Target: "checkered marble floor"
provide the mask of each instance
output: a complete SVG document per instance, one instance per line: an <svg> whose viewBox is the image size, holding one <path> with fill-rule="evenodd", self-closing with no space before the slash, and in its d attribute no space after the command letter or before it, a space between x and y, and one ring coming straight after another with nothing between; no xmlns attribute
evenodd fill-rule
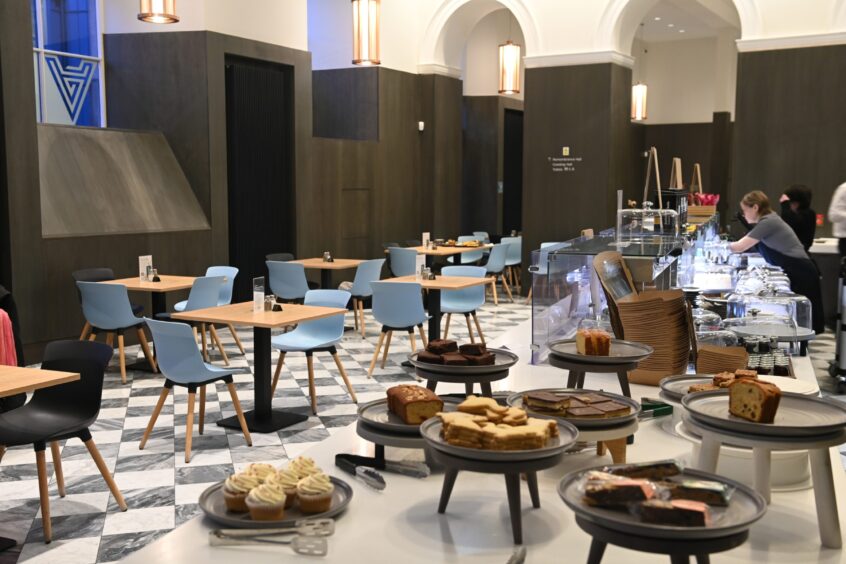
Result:
<svg viewBox="0 0 846 564"><path fill-rule="evenodd" d="M837 384L837 380L830 375L829 368L835 357L836 347L835 333L828 331L825 334L819 335L809 343L809 352L821 391L823 397L827 397L839 401L846 402L846 394L838 393ZM846 444L840 446L841 460L846 470Z"/></svg>
<svg viewBox="0 0 846 564"><path fill-rule="evenodd" d="M149 373L129 371L127 385L121 384L116 355L106 375L101 413L91 432L130 509L121 513L82 442L74 438L61 446L67 496L59 499L49 462L53 543L44 545L34 452L31 447L10 448L0 463L0 535L18 540L18 546L0 554L0 564L15 562L81 564L118 561L199 513L197 498L205 488L252 462L265 461L279 466L356 419L356 406L349 397L331 356L316 353L314 365L319 415L273 434L252 434L253 446L248 448L241 433L217 427L213 422L235 414L226 386L221 383L207 388L205 435L193 434L193 457L188 465L184 461L187 390L178 387L168 398L144 451L137 448L161 390L163 377ZM348 331L337 351L361 403L384 397L384 390L398 382L414 382L411 370L400 366L410 349L406 335L395 334L384 370L377 366L372 380L365 375L380 333L368 310L367 339ZM303 354L289 354L272 405L310 416L306 359ZM234 377L244 411L253 408L252 331L246 328L238 332L248 354L241 355L227 329L218 331L232 364L245 372ZM478 311L485 338L492 338L530 317L530 309L520 301L516 305L500 301L499 307L489 303ZM454 318L449 337L469 343L463 316ZM137 347L127 349L128 358L138 354ZM219 356L211 359L221 365Z"/></svg>

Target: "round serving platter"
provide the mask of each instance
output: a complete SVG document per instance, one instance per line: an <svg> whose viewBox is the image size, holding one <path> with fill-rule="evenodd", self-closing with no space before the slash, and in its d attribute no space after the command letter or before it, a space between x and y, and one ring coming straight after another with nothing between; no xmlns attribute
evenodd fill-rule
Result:
<svg viewBox="0 0 846 564"><path fill-rule="evenodd" d="M564 421L557 421L560 436L551 438L545 447L539 449L519 450L490 450L462 447L450 444L441 437L442 423L439 418L431 418L423 423L420 427L421 433L428 446L450 455L480 461L507 463L542 459L562 453L575 442L578 436L578 431L574 425Z"/></svg>
<svg viewBox="0 0 846 564"><path fill-rule="evenodd" d="M371 427L388 432L420 436L420 425L408 424L404 422L399 416L391 412L388 408L387 397L361 405L358 410L358 416L360 421ZM455 398L441 398L444 402L444 406L443 410L446 412L456 411L458 404L462 401Z"/></svg>
<svg viewBox="0 0 846 564"><path fill-rule="evenodd" d="M565 360L587 364L614 365L638 362L650 356L653 352L653 348L644 344L611 338L609 356L603 356L583 355L578 353L575 339L552 341L549 345L549 354L560 357Z"/></svg>
<svg viewBox="0 0 846 564"><path fill-rule="evenodd" d="M581 429L589 429L594 430L604 428L610 428L624 425L636 419L641 411L641 405L637 401L622 395L602 391L582 389L562 388L543 388L514 393L508 396L506 403L510 406L525 410L533 416L558 419L566 421ZM631 412L627 415L597 419L593 418L582 418L565 416L532 409L523 405L523 395L532 392L547 392L559 395L576 395L597 394L607 397L609 401L614 401L625 405L631 408Z"/></svg>
<svg viewBox="0 0 846 564"><path fill-rule="evenodd" d="M689 385L709 383L713 380L713 375L697 374L687 374L689 375L669 376L661 380L659 384L661 390L667 397L675 401L681 401L688 393ZM785 376L759 375L758 380L777 385L783 392L814 396L818 395L819 391L812 383Z"/></svg>
<svg viewBox="0 0 846 564"><path fill-rule="evenodd" d="M716 390L686 395L682 400L682 404L693 419L707 425L731 432L778 437L811 437L836 432L846 427L846 404L811 396L791 393L782 393L777 412L773 423L756 423L729 414L729 390Z"/></svg>
<svg viewBox="0 0 846 564"><path fill-rule="evenodd" d="M247 528L260 529L279 528L292 526L298 521L305 519L312 519L333 517L342 513L352 499L353 491L349 484L338 478L330 475L330 480L335 485L330 508L327 512L312 514L303 513L296 504L285 510L283 520L261 521L251 519L249 512L243 513L232 512L227 509L222 489L225 482L220 482L209 487L201 495L199 499L199 505L209 518L223 525L233 528Z"/></svg>
<svg viewBox="0 0 846 564"><path fill-rule="evenodd" d="M408 359L413 366L427 373L451 375L459 376L464 375L481 375L497 373L508 370L512 366L519 360L518 356L509 350L504 349L488 348L488 352L494 353L496 356L494 365L466 365L462 366L458 365L448 365L428 363L417 360L418 353L413 353L408 356Z"/></svg>
<svg viewBox="0 0 846 564"><path fill-rule="evenodd" d="M793 328L780 323L759 323L743 326L733 326L729 328L732 332L743 338L754 337L776 338L780 342L793 342L806 341L814 339L816 334L813 330L803 327L797 327Z"/></svg>
<svg viewBox="0 0 846 564"><path fill-rule="evenodd" d="M577 515L604 527L621 532L653 538L679 540L694 540L725 537L746 530L766 513L767 505L763 497L751 488L733 480L718 475L691 469L684 469L679 475L671 477L673 481L684 480L702 480L719 482L735 488L727 507L711 507L712 525L701 527L687 527L644 523L627 511L621 511L587 505L583 500L583 475L592 470L601 470L616 466L607 466L573 472L564 477L558 485L558 494L562 499Z"/></svg>

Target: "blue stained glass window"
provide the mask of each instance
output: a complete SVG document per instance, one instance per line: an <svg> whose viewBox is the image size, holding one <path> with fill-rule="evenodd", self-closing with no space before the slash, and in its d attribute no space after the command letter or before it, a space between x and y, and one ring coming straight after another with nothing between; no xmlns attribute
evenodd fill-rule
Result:
<svg viewBox="0 0 846 564"><path fill-rule="evenodd" d="M84 55L98 57L98 36L96 0L41 0L44 34L44 49Z"/></svg>
<svg viewBox="0 0 846 564"><path fill-rule="evenodd" d="M33 47L38 48L38 31L36 9L36 0L31 0L31 15L32 31L32 35Z"/></svg>
<svg viewBox="0 0 846 564"><path fill-rule="evenodd" d="M44 122L85 126L100 126L100 95L98 62L69 56L60 56L52 54L45 54L45 83L42 90L44 113Z"/></svg>

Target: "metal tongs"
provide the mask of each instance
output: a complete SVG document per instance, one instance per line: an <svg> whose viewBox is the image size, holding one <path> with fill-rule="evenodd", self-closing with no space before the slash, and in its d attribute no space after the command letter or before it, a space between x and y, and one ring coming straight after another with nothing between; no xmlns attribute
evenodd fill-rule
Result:
<svg viewBox="0 0 846 564"><path fill-rule="evenodd" d="M209 545L214 546L226 546L260 544L289 545L297 554L316 556L325 556L328 552L328 542L324 537L334 534L334 520L328 518L297 521L292 527L265 529L216 529L209 532Z"/></svg>

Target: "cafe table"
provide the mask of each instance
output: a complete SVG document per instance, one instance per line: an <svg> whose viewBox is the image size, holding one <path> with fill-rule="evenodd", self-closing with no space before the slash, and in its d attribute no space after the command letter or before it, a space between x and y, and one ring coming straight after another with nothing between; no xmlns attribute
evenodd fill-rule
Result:
<svg viewBox="0 0 846 564"><path fill-rule="evenodd" d="M12 366L0 365L0 398L76 381L80 379L80 374L76 373ZM16 540L0 536L0 552L16 546Z"/></svg>
<svg viewBox="0 0 846 564"><path fill-rule="evenodd" d="M430 316L428 331L428 340L440 339L441 301L441 290L460 290L472 287L485 285L490 283L490 278L484 277L446 276L438 275L432 280L425 280L413 275L384 280L390 282L419 283L423 289L428 290L428 312Z"/></svg>
<svg viewBox="0 0 846 564"><path fill-rule="evenodd" d="M147 292L151 294L152 306L152 317L167 311L166 295L167 293L191 288L196 278L191 276L159 275L160 281L156 282L146 281L137 276L128 278L104 281L102 283L125 285L128 291L143 292Z"/></svg>
<svg viewBox="0 0 846 564"><path fill-rule="evenodd" d="M244 413L250 432L269 433L299 423L308 419L307 415L272 409L271 380L271 330L294 325L305 322L346 313L347 309L291 304L279 304L283 311L254 311L252 301L172 314L174 320L253 326L254 337L253 353L254 359L254 409ZM218 426L235 429L241 429L237 417L233 416L217 421Z"/></svg>
<svg viewBox="0 0 846 564"><path fill-rule="evenodd" d="M346 270L356 268L363 261L359 259L348 259L336 258L330 262L324 261L323 258L309 258L304 259L289 261L293 263L303 264L305 269L315 269L320 270L321 280L321 289L330 289L332 271L339 270Z"/></svg>
<svg viewBox="0 0 846 564"><path fill-rule="evenodd" d="M426 266L431 268L434 262L437 257L447 257L462 254L468 252L490 249L494 246L490 244L485 244L474 247L462 246L437 246L434 248L428 248L424 246L408 247L415 250L420 255L425 255L426 259Z"/></svg>

